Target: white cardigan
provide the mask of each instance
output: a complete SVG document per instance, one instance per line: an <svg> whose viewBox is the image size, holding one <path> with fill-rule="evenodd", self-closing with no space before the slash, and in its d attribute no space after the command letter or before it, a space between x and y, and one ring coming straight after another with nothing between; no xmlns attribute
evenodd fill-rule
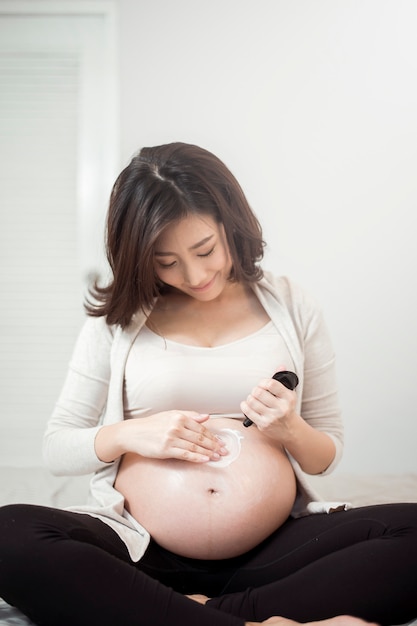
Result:
<svg viewBox="0 0 417 626"><path fill-rule="evenodd" d="M88 504L70 509L98 517L114 529L125 543L133 560L138 561L146 550L150 537L147 530L125 513L123 496L113 488L119 462L105 463L97 458L94 446L95 435L102 426L124 420L123 391L125 365L130 348L146 319L142 312L136 314L128 328L123 330L118 326L108 326L104 317L87 319L77 341L63 389L47 426L44 441L44 460L50 470L56 475L77 475L93 473ZM274 277L267 272L265 277L253 286L256 295L284 340L291 356L300 382L297 391L298 404L297 409L304 419L314 427L327 433L332 437L336 447L335 459L325 473L330 473L340 460L343 447L343 428L338 405L333 348L320 310L306 294L285 277ZM298 492L292 515L296 517L313 512L325 511L342 503L324 503L308 484L307 478L295 460L290 457L297 478Z"/></svg>

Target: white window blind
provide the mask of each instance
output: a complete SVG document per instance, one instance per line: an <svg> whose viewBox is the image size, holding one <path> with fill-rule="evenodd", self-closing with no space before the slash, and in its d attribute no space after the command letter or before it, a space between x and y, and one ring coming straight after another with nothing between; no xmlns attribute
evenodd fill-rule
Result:
<svg viewBox="0 0 417 626"><path fill-rule="evenodd" d="M41 441L45 426L61 388L74 342L84 316L82 304L86 273L97 269L83 253L90 239L92 251L102 245L102 224L106 207L102 201L110 188L109 169L104 151L111 149L106 143L105 124L114 125L115 120L97 112L95 101L106 98L100 56L104 43L100 19L94 24L94 15L75 20L73 16L62 16L51 18L17 16L15 22L18 36L13 38L13 17L8 16L3 24L8 36L3 37L0 14L0 317L0 465L39 465L41 461ZM100 227L93 238L88 230L92 224Z"/></svg>
<svg viewBox="0 0 417 626"><path fill-rule="evenodd" d="M0 312L0 377L2 390L0 452L3 459L13 451L11 462L32 457L31 449L39 449L41 433L63 375L62 364L68 359L68 344L74 334L74 327L79 321L80 297L76 263L77 256L76 219L77 95L79 69L76 57L50 55L34 56L2 54L0 58L1 103L0 108L0 289L2 304Z"/></svg>

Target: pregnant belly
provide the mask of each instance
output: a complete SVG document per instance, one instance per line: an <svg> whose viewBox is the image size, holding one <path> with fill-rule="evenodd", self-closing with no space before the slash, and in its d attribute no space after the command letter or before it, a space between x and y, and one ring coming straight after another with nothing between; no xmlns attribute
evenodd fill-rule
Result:
<svg viewBox="0 0 417 626"><path fill-rule="evenodd" d="M186 461L149 459L131 453L125 454L121 462L114 487L125 496L125 507L133 517L149 531L154 540L166 549L186 557L204 559L221 559L234 557L249 550L262 541L284 522L292 508L296 493L296 484L293 469L283 449L261 434L256 427L246 429L238 419L218 418L210 420L209 428L222 437L230 454L217 463L194 464Z"/></svg>

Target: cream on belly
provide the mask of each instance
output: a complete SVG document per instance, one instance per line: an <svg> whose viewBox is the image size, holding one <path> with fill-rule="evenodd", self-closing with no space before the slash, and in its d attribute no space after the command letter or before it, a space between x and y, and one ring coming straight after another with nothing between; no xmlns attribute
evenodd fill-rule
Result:
<svg viewBox="0 0 417 626"><path fill-rule="evenodd" d="M228 466L238 458L240 454L242 446L241 442L245 437L237 430L229 428L216 429L212 428L210 430L222 441L224 446L227 450L228 454L217 461L209 461L206 465L219 468Z"/></svg>
<svg viewBox="0 0 417 626"><path fill-rule="evenodd" d="M123 456L114 487L124 495L126 510L143 525L160 545L174 552L191 558L210 559L230 558L243 553L255 546L283 523L290 513L294 502L296 491L295 478L291 464L282 448L259 432L257 428L245 429L239 420L227 418L216 418L209 426L224 442L230 454L220 460L199 464L176 460L149 459L130 453Z"/></svg>

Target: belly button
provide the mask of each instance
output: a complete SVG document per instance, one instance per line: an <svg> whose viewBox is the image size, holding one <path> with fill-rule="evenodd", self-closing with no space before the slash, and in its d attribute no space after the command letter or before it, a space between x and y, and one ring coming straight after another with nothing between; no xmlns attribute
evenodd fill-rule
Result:
<svg viewBox="0 0 417 626"><path fill-rule="evenodd" d="M218 495L218 491L216 489L210 488L209 490L208 488L208 493L211 495Z"/></svg>

